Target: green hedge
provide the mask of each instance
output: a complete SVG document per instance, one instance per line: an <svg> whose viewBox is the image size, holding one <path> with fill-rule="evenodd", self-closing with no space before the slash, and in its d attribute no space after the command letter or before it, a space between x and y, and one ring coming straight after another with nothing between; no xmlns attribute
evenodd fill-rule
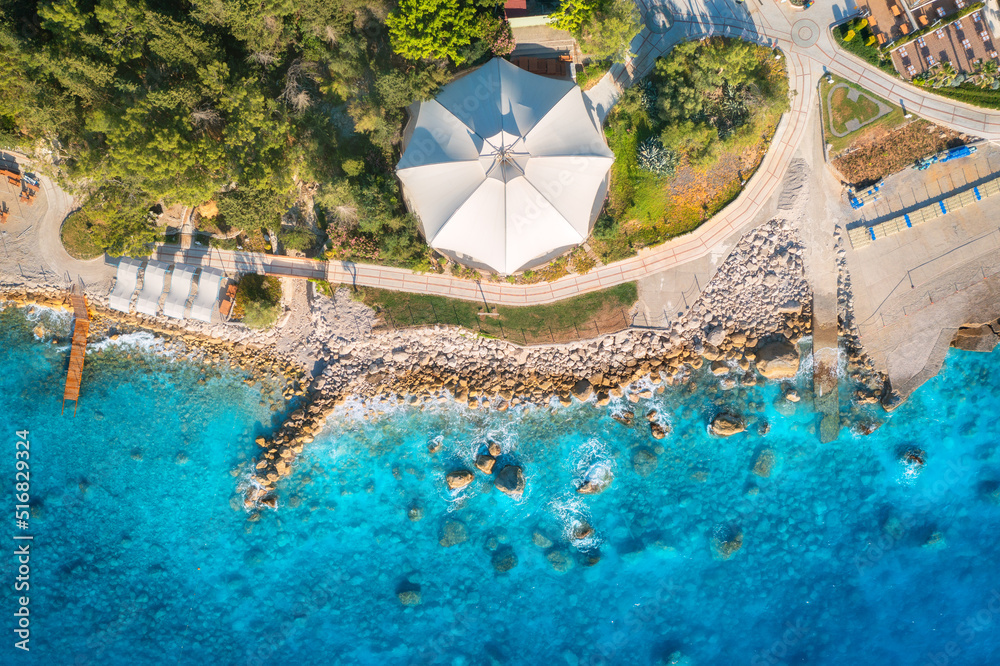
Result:
<svg viewBox="0 0 1000 666"><path fill-rule="evenodd" d="M1000 92L990 89L980 88L974 84L966 82L957 87L943 86L939 88L925 87L929 92L943 97L985 108L1000 110Z"/></svg>

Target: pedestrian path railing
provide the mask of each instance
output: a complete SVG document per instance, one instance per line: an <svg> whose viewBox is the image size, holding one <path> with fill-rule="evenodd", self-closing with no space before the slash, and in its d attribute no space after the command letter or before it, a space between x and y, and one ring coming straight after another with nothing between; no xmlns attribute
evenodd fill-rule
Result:
<svg viewBox="0 0 1000 666"><path fill-rule="evenodd" d="M854 248L859 249L871 244L880 238L901 232L914 226L928 222L992 196L1000 195L1000 176L974 187L902 215L894 217L867 227L862 220L853 228L848 230L848 236Z"/></svg>

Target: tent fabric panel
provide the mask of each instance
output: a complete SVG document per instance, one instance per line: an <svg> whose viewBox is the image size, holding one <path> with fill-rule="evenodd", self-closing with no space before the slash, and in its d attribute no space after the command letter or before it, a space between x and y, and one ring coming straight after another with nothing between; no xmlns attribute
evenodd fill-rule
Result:
<svg viewBox="0 0 1000 666"><path fill-rule="evenodd" d="M607 157L570 156L566 157L538 157L528 160L524 176L572 226L580 234L585 237L589 234L592 220L592 212L595 202L593 197L600 189L613 163L613 159ZM602 200L604 192L600 192Z"/></svg>
<svg viewBox="0 0 1000 666"><path fill-rule="evenodd" d="M434 239L433 247L447 249L461 256L466 256L501 271L505 265L505 235L507 231L507 218L504 203L504 182L493 179L485 179L481 185L440 229Z"/></svg>
<svg viewBox="0 0 1000 666"><path fill-rule="evenodd" d="M491 137L501 130L502 124L499 101L501 93L500 66L498 61L503 59L494 59L468 74L444 86L435 99L441 105L481 137Z"/></svg>
<svg viewBox="0 0 1000 666"><path fill-rule="evenodd" d="M505 131L518 136L524 136L565 96L578 87L571 81L552 80L526 71L501 58L499 62L499 71L501 92L500 99L500 110L502 114L502 126Z"/></svg>
<svg viewBox="0 0 1000 666"><path fill-rule="evenodd" d="M403 185L405 197L420 221L425 238L430 245L441 228L448 220L482 184L485 178L485 171L478 157L472 160L429 165L399 170L397 174Z"/></svg>
<svg viewBox="0 0 1000 666"><path fill-rule="evenodd" d="M484 142L460 120L439 103L433 100L419 105L418 114L404 152L396 168L403 169L426 165L473 159L478 156Z"/></svg>
<svg viewBox="0 0 1000 666"><path fill-rule="evenodd" d="M607 145L599 129L593 123L583 101L582 94L577 88L562 98L559 102L524 138L525 149L534 157L576 155L589 155L607 157L613 157L613 153Z"/></svg>
<svg viewBox="0 0 1000 666"><path fill-rule="evenodd" d="M586 235L578 232L543 195L524 178L519 178L507 183L505 195L506 217L506 255L503 269L505 273L514 272L527 263L556 247L581 243Z"/></svg>

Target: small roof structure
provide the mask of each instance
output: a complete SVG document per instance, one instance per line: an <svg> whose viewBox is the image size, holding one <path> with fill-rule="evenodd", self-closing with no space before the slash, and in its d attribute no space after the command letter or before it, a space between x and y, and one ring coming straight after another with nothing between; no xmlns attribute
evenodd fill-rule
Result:
<svg viewBox="0 0 1000 666"><path fill-rule="evenodd" d="M195 271L191 269L177 266L171 276L171 285L163 305L163 314L171 318L183 319L185 309L190 293Z"/></svg>
<svg viewBox="0 0 1000 666"><path fill-rule="evenodd" d="M135 292L138 279L138 275L142 265L141 261L127 257L120 259L117 269L115 285L109 296L109 306L113 309L128 313L131 306L131 300Z"/></svg>
<svg viewBox="0 0 1000 666"><path fill-rule="evenodd" d="M604 202L613 154L606 144L599 119L573 81L559 81L526 72L501 58L496 58L444 87L435 100L413 104L404 139L405 150L396 168L407 204L419 219L424 236L432 247L462 263L510 274L550 260L586 240Z"/></svg>
<svg viewBox="0 0 1000 666"><path fill-rule="evenodd" d="M198 283L197 293L191 305L190 317L205 322L211 323L213 313L219 294L221 282L226 276L219 271L209 268L203 268L201 272Z"/></svg>
<svg viewBox="0 0 1000 666"><path fill-rule="evenodd" d="M159 301L163 291L167 270L169 265L161 262L149 260L143 274L143 285L136 300L136 312L155 317L159 309Z"/></svg>

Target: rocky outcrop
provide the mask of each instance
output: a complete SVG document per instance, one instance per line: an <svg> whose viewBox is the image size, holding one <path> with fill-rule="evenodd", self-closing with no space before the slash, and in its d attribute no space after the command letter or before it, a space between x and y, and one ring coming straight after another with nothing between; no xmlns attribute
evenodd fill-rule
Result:
<svg viewBox="0 0 1000 666"><path fill-rule="evenodd" d="M613 480L613 473L608 467L602 466L597 466L590 470L577 488L578 494L593 495L600 494L610 487Z"/></svg>
<svg viewBox="0 0 1000 666"><path fill-rule="evenodd" d="M509 496L515 499L520 499L523 493L525 486L525 481L522 469L516 465L506 465L496 473L494 483L497 488Z"/></svg>
<svg viewBox="0 0 1000 666"><path fill-rule="evenodd" d="M1000 336L997 332L1000 325L994 323L972 326L966 326L959 329L951 343L952 347L968 351L983 352L991 352L1000 342Z"/></svg>
<svg viewBox="0 0 1000 666"><path fill-rule="evenodd" d="M758 349L756 363L758 372L763 376L769 379L786 379L794 377L797 373L799 368L799 356L798 347L786 340L778 340L766 344Z"/></svg>

